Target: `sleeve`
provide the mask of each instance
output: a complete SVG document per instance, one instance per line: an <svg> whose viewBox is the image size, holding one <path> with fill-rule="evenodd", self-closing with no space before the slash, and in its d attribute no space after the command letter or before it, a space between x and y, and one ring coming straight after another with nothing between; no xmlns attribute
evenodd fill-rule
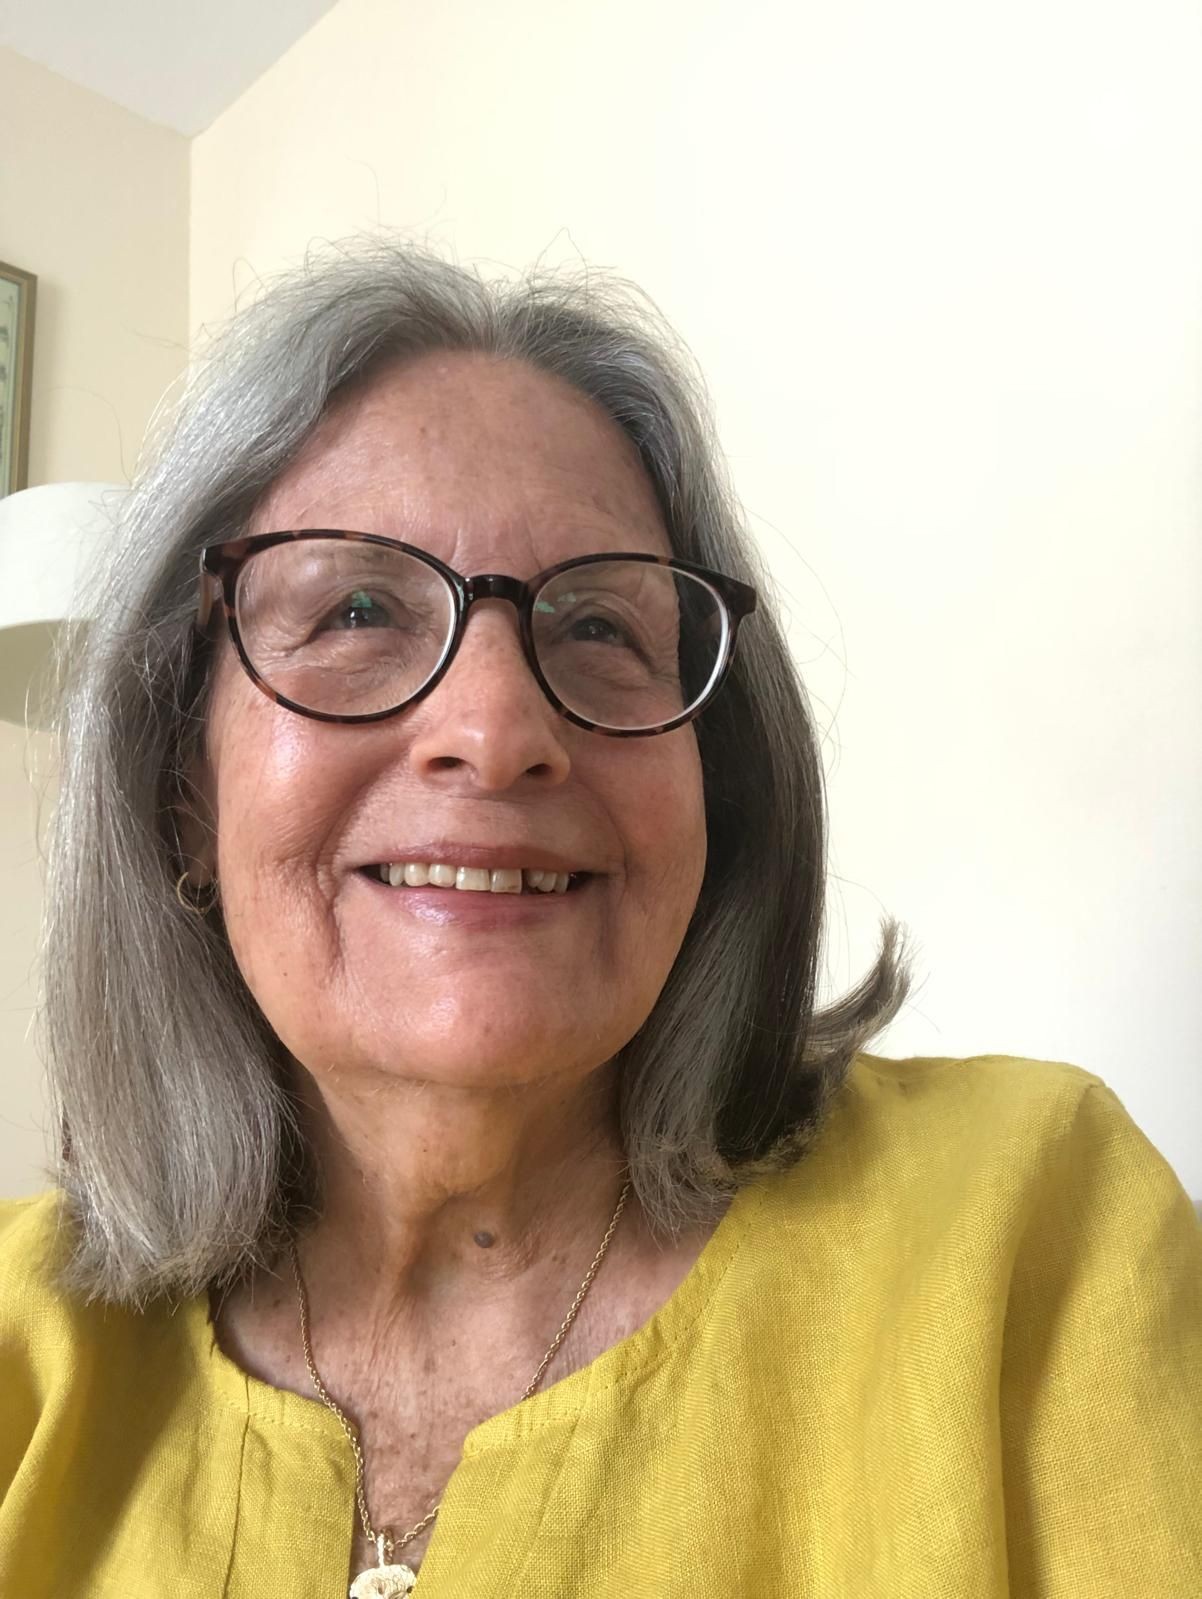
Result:
<svg viewBox="0 0 1202 1599"><path fill-rule="evenodd" d="M38 1404L31 1366L31 1340L27 1284L28 1235L35 1206L29 1201L0 1201L0 1510L36 1427Z"/></svg>
<svg viewBox="0 0 1202 1599"><path fill-rule="evenodd" d="M1202 1227L1178 1178L1108 1086L1096 1079L1086 1085L1062 1139L1032 1191L1030 1211L1014 1263L1003 1341L1000 1411L1010 1590L1015 1599L1199 1599L1202 1594Z"/></svg>

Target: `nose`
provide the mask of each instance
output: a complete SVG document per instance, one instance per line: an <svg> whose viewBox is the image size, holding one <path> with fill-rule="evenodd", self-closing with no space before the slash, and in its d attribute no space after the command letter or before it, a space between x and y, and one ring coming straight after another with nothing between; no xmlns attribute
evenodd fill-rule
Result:
<svg viewBox="0 0 1202 1599"><path fill-rule="evenodd" d="M566 742L574 730L550 705L531 671L522 648L514 608L507 600L483 599L473 604L456 656L439 684L410 712L415 730L408 758L424 778L449 771L469 776L474 787L487 792L505 790L525 778L548 787L565 782L572 765Z"/></svg>

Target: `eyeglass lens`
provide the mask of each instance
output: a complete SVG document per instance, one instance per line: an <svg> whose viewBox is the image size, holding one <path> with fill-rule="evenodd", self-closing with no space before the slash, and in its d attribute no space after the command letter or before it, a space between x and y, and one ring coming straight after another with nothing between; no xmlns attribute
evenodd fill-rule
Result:
<svg viewBox="0 0 1202 1599"><path fill-rule="evenodd" d="M421 690L441 665L455 630L455 594L448 582L427 562L383 545L337 540L296 540L257 552L243 566L236 593L236 620L244 650L263 682L297 706L334 715L362 715L397 708ZM702 579L655 564L616 560L574 567L549 580L536 594L532 628L538 667L561 704L587 720L617 731L656 727L681 716L706 697L721 664L730 625L720 596Z"/></svg>

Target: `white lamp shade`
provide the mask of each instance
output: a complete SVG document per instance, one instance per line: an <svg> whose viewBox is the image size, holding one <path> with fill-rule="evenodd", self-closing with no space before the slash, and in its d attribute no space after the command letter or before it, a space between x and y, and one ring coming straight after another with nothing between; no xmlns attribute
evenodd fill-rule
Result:
<svg viewBox="0 0 1202 1599"><path fill-rule="evenodd" d="M51 707L48 697L54 653L69 630L85 625L94 605L93 571L104 544L111 538L127 489L118 484L73 482L39 486L0 498L0 719L37 728L46 727Z"/></svg>

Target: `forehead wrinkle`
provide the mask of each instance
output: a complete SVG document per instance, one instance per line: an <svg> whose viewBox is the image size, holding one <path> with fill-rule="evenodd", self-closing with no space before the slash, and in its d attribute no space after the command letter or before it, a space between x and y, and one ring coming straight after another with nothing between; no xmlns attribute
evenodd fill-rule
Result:
<svg viewBox="0 0 1202 1599"><path fill-rule="evenodd" d="M491 395L469 384L458 386L459 417L468 410L479 436L470 452L438 384L432 385L430 413L406 414L386 382L332 407L289 466L264 495L251 519L252 531L319 526L377 533L418 545L452 564L477 532L485 545L509 543L516 535L531 553L531 572L576 555L611 549L646 549L649 553L672 554L656 492L633 440L590 399L559 380L549 380L558 408L586 421L594 440L533 433L522 393ZM532 560L541 534L552 535L546 559ZM539 386L549 383L545 374L526 373ZM499 440L513 443L494 458ZM439 362L438 376L445 379L448 368Z"/></svg>
<svg viewBox="0 0 1202 1599"><path fill-rule="evenodd" d="M544 509L533 513L530 507L515 508L498 516L497 508L482 509L479 515L448 518L435 514L424 496L407 496L400 502L383 495L367 495L345 512L323 495L304 495L295 503L287 492L279 501L266 502L251 523L251 532L312 527L371 533L396 539L423 549L467 576L488 570L526 578L573 556L619 550L670 555L671 545L661 524L650 527L641 519L613 516L604 502L588 495L589 505L555 509L553 495Z"/></svg>

